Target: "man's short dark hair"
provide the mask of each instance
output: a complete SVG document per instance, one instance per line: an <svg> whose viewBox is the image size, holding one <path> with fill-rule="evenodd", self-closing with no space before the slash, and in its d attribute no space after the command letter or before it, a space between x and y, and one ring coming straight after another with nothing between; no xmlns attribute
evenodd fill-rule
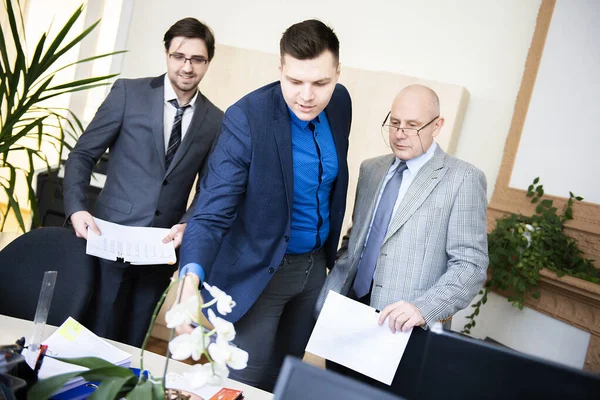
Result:
<svg viewBox="0 0 600 400"><path fill-rule="evenodd" d="M189 17L180 20L171 26L164 36L164 41L165 49L169 51L172 39L176 37L197 38L203 40L207 48L209 62L213 58L215 50L215 39L212 30L206 25L194 18Z"/></svg>
<svg viewBox="0 0 600 400"><path fill-rule="evenodd" d="M298 60L307 60L316 58L324 52L328 50L333 54L336 64L339 60L339 41L336 35L332 29L319 20L311 19L292 25L284 32L280 41L280 54L283 63L283 58L286 54Z"/></svg>

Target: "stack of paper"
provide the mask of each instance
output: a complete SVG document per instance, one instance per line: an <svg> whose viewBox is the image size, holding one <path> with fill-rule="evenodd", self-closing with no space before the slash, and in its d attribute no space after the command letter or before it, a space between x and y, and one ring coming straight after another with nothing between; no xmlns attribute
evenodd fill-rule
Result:
<svg viewBox="0 0 600 400"><path fill-rule="evenodd" d="M86 368L56 360L50 357L72 358L87 357L97 357L119 366L129 367L131 360L131 354L117 348L94 334L74 319L70 317L46 340L42 342L48 346L47 355L44 359L43 363L38 375L39 379L43 379L62 374L86 369ZM83 384L84 379L79 377L69 380L58 393L61 393Z"/></svg>
<svg viewBox="0 0 600 400"><path fill-rule="evenodd" d="M165 228L141 227L133 227L121 225L95 218L94 220L101 232L101 236L96 235L90 228L88 232L86 250L87 254L114 261L118 260L138 265L165 264L174 264L176 260L175 248L172 241L165 244L161 241L166 237L170 230Z"/></svg>

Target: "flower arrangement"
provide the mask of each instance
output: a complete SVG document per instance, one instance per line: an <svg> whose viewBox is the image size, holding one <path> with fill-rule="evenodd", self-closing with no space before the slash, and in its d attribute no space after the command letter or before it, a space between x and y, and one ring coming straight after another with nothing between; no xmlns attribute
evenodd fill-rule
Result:
<svg viewBox="0 0 600 400"><path fill-rule="evenodd" d="M541 293L537 289L540 277L539 271L544 268L554 272L559 276L569 275L595 283L600 283L600 269L594 268L593 261L584 257L575 240L564 233L564 224L573 218L573 204L584 199L571 193L562 213L558 214L551 199L543 199L544 193L543 185L539 184L539 178L536 178L528 188L526 196L532 198L530 203L537 204L534 215L510 214L498 219L495 227L488 235L490 278L479 293L482 297L473 305L473 313L466 318L470 320L463 328L462 333L469 334L471 329L476 326L475 318L480 312L481 307L486 303L489 291L499 290L508 294L508 300L514 306L523 310L526 294L538 299Z"/></svg>
<svg viewBox="0 0 600 400"><path fill-rule="evenodd" d="M228 376L230 368L238 370L246 368L249 353L232 345L236 332L233 324L218 316L209 308L208 318L214 329L208 332L200 324L190 333L185 333L176 337L169 342L169 352L174 360L184 360L190 357L198 362L203 354L209 361L208 363L195 365L183 375L191 388L198 388L207 384L214 385L220 385ZM179 325L191 323L197 321L201 308L207 308L215 304L218 312L222 315L228 315L236 304L231 297L215 286L204 283L205 287L214 298L202 306L199 301L199 296L190 297L184 302L174 305L165 315L167 327L173 329ZM216 333L216 341L210 340Z"/></svg>
<svg viewBox="0 0 600 400"><path fill-rule="evenodd" d="M169 290L180 281L174 279L163 294L154 311L150 326L141 349L139 377L128 368L119 367L99 358L90 357L65 359L60 357L58 360L88 368L87 370L62 374L40 381L33 386L28 394L29 398L46 399L53 395L69 380L76 377L81 377L88 381L97 381L101 383L93 395L93 399L110 400L123 398L148 400L181 399L188 398L184 393L165 388L169 357L178 360L184 360L190 357L197 362L204 356L208 362L191 366L183 375L187 387L194 389L207 385L221 386L229 374L229 368L244 369L247 365L248 353L232 344L236 334L233 324L218 316L211 309L207 310L208 318L214 329L208 331L201 325L196 326L191 333L184 333L177 336L169 342L165 369L162 377L155 377L144 369L143 355L152 327ZM173 331L179 325L197 323L202 310L215 305L220 315L228 315L236 304L231 297L217 287L204 283L205 287L214 298L206 304L201 304L199 290L197 295L176 304L168 311L165 317L168 326Z"/></svg>

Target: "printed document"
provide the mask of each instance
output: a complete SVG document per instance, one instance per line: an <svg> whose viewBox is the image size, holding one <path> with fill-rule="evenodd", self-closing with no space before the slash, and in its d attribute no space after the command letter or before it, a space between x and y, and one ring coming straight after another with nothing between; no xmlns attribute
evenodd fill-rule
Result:
<svg viewBox="0 0 600 400"><path fill-rule="evenodd" d="M162 239L171 231L165 228L141 227L133 227L121 225L102 220L98 218L93 218L101 232L100 236L96 235L92 230L88 228L88 233L86 253L98 257L114 261L121 261L139 265L166 264L174 264L176 260L175 249L172 240L168 243L162 243Z"/></svg>
<svg viewBox="0 0 600 400"><path fill-rule="evenodd" d="M97 336L70 316L49 338L42 342L49 346L38 375L39 380L62 374L87 369L83 367L59 361L51 357L69 358L88 357L97 357L119 366L129 367L131 359L131 355L122 350L117 348L103 339ZM58 393L63 392L84 384L84 379L79 377L69 380Z"/></svg>
<svg viewBox="0 0 600 400"><path fill-rule="evenodd" d="M377 310L332 291L330 291L325 302L307 346L306 351L342 365L388 385L392 383L394 376L405 350L412 331L391 333L387 321L382 325L378 325L379 314Z"/></svg>

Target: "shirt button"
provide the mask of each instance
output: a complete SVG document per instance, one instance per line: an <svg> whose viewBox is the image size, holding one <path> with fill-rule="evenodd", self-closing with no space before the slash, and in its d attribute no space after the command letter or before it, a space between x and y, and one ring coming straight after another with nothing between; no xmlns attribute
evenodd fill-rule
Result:
<svg viewBox="0 0 600 400"><path fill-rule="evenodd" d="M158 210L155 211L155 216L160 216L161 214L162 213Z"/></svg>
<svg viewBox="0 0 600 400"><path fill-rule="evenodd" d="M284 235L284 238L285 242L289 242L290 238L290 237L286 235L285 237Z"/></svg>
<svg viewBox="0 0 600 400"><path fill-rule="evenodd" d="M276 271L275 270L273 267L270 267L268 270L269 273L272 274Z"/></svg>

